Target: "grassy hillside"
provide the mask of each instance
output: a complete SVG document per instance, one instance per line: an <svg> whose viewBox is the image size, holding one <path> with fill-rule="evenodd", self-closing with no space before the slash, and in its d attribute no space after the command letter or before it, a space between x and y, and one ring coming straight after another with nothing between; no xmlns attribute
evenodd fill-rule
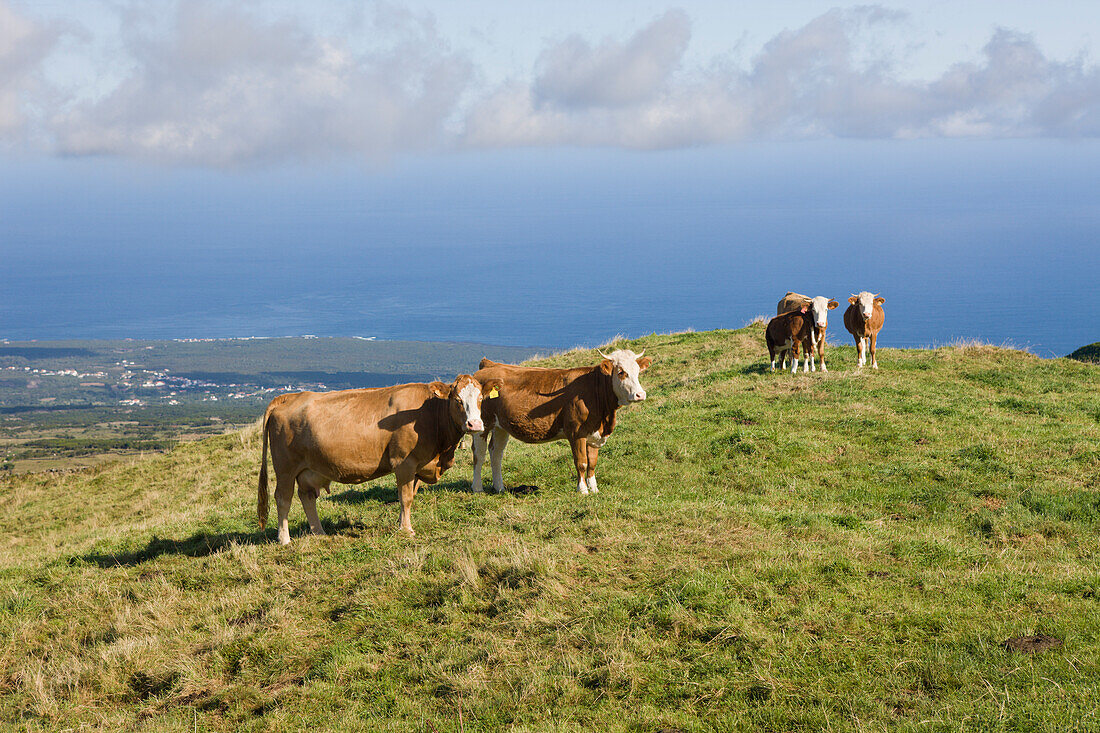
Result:
<svg viewBox="0 0 1100 733"><path fill-rule="evenodd" d="M289 549L255 530L255 485L260 447L256 429L181 446L171 453L62 476L27 475L4 479L0 510L0 719L13 729L515 731L903 730L1100 730L1100 367L989 347L879 351L880 372L856 372L852 347L832 348L830 374L765 373L762 328L655 336L631 343L653 357L646 403L623 410L615 435L601 452L598 496L578 497L566 445L511 445L505 459L506 483L538 487L500 496L469 493L469 451L437 487L422 489L413 512L415 539L396 534L398 511L392 477L356 488L338 487L318 505L331 537L310 538L296 503ZM1033 655L1004 648L1009 638L1041 633L1062 643ZM570 352L542 364L594 363L594 352Z"/></svg>
<svg viewBox="0 0 1100 733"><path fill-rule="evenodd" d="M1079 348L1067 356L1069 358L1084 362L1100 363L1100 342L1096 342Z"/></svg>

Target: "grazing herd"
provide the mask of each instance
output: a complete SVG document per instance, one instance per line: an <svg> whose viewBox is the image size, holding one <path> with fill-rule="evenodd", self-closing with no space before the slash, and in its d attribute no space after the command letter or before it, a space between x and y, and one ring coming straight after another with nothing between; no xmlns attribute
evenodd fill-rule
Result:
<svg viewBox="0 0 1100 733"><path fill-rule="evenodd" d="M788 292L777 304L777 314L766 326L765 337L771 363L770 368L774 372L777 359L781 359L781 368L785 368L790 356L792 373L797 372L800 346L804 353L803 372L816 371L815 352L821 364L821 371L827 372L824 349L828 311L838 308L838 302L821 296L812 298L792 292ZM876 354L877 336L885 321L885 313L882 306L886 299L864 291L849 297L849 305L844 314L845 327L855 340L859 367L864 367L869 353L872 368L878 369Z"/></svg>
<svg viewBox="0 0 1100 733"><path fill-rule="evenodd" d="M613 433L618 408L647 399L639 377L651 364L650 357L624 349L607 354L594 366L559 369L502 364L483 358L476 373L458 375L450 385L442 382L404 384L383 388L282 394L272 399L262 420L262 449L257 508L260 527L265 528L269 511L267 460L269 446L274 470L279 543L290 544L288 520L295 487L313 534L325 534L317 513L316 498L334 482L356 484L394 473L401 507L399 528L413 535L411 508L421 482L433 484L454 464L456 451L464 435L473 435L473 491L483 491L482 473L485 457L489 453L494 492L503 492L502 458L510 436L528 444L564 440L571 446L579 494L597 494L596 468L599 450ZM792 373L797 372L801 347L805 372L816 371L815 354L823 372L827 371L824 348L828 312L840 305L834 300L788 292L777 306L777 316L769 321L764 334L774 372L776 360L792 361ZM882 297L865 292L850 296L844 324L855 340L860 368L868 361L877 370L876 342L885 319Z"/></svg>

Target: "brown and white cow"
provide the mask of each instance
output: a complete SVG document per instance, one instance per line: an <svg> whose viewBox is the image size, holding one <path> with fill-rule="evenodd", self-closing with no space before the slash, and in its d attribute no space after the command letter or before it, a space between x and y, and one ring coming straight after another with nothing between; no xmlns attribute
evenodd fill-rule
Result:
<svg viewBox="0 0 1100 733"><path fill-rule="evenodd" d="M804 371L809 373L812 354L812 335L815 329L813 316L808 307L804 305L799 310L777 315L768 322L765 332L765 337L771 363L771 371L775 371L776 359L781 357L785 366L788 353L792 355L792 374L798 372L799 346L803 346L805 352Z"/></svg>
<svg viewBox="0 0 1100 733"><path fill-rule="evenodd" d="M541 368L501 364L484 358L474 376L485 385L500 381L499 396L490 395L483 405L483 414L487 431L474 437L473 448L474 460L473 491L482 491L482 470L487 448L490 452L493 488L498 493L503 492L502 459L509 435L529 444L563 440L570 442L578 480L577 489L581 494L598 493L595 471L599 449L609 438L615 426L617 408L646 399L646 392L640 382L640 375L652 362L648 358L629 350L617 350L608 355L597 365L567 369Z"/></svg>
<svg viewBox="0 0 1100 733"><path fill-rule="evenodd" d="M803 307L807 307L812 314L815 326L811 339L811 348L809 354L810 371L816 371L814 356L815 349L820 360L822 372L827 372L824 347L826 336L828 311L835 309L840 305L837 301L821 296L812 298L788 291L784 297L777 305L777 315L799 310Z"/></svg>
<svg viewBox="0 0 1100 733"><path fill-rule="evenodd" d="M870 351L871 368L878 369L876 354L877 336L884 323L885 315L882 305L886 300L877 294L864 291L853 295L848 300L850 304L844 314L845 327L852 335L857 346L858 366L863 367L866 363L868 346Z"/></svg>
<svg viewBox="0 0 1100 733"><path fill-rule="evenodd" d="M344 390L324 393L304 392L279 395L270 402L263 421L263 448L259 479L257 508L260 527L264 528L268 517L267 458L269 442L276 479L275 495L278 513L278 540L284 545L290 542L288 519L295 484L313 534L325 535L317 514L316 501L321 489L328 489L331 482L355 484L395 473L401 505L400 528L412 534L411 507L421 481L434 484L454 462L454 453L463 435L484 431L481 409L483 395L498 384L490 379L483 384L469 375L459 375L451 385L441 382L404 384L385 388Z"/></svg>

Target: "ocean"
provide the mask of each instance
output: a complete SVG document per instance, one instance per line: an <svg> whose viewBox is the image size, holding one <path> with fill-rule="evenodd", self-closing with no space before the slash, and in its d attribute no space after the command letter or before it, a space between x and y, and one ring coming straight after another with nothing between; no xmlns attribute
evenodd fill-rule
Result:
<svg viewBox="0 0 1100 733"><path fill-rule="evenodd" d="M841 316L847 295L866 289L886 297L883 347L918 347L976 340L1028 349L1048 358L1100 339L1091 298L1100 291L1100 143L1092 142L1009 141L827 141L671 151L478 151L363 164L302 165L274 170L178 171L96 160L25 161L0 171L0 339L27 340L324 335L491 343L553 349L600 344L614 335L740 327L757 315L771 315L787 289L843 301L830 320L830 341L848 343Z"/></svg>

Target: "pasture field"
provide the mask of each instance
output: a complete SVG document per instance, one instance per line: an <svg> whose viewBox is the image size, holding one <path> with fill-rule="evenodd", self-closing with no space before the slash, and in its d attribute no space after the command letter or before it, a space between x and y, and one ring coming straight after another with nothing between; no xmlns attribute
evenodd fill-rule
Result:
<svg viewBox="0 0 1100 733"><path fill-rule="evenodd" d="M762 326L739 330L652 336L628 343L655 359L644 380L650 399L621 411L616 433L601 451L598 496L578 496L567 446L510 444L505 461L506 495L471 494L469 449L438 486L422 488L413 512L414 538L397 534L398 506L392 477L358 487L337 487L318 503L329 537L310 538L297 501L291 516L294 542L285 549L257 529L255 506L260 443L256 427L179 446L166 454L124 460L65 475L21 474L0 481L0 721L13 730L275 731L280 730L446 731L1100 731L1100 366L984 346L879 351L880 371L856 371L853 347L831 347L829 374L766 373ZM1007 639L1042 634L1057 640L1034 654L1007 649ZM560 365L596 363L595 351L572 351L538 363Z"/></svg>

